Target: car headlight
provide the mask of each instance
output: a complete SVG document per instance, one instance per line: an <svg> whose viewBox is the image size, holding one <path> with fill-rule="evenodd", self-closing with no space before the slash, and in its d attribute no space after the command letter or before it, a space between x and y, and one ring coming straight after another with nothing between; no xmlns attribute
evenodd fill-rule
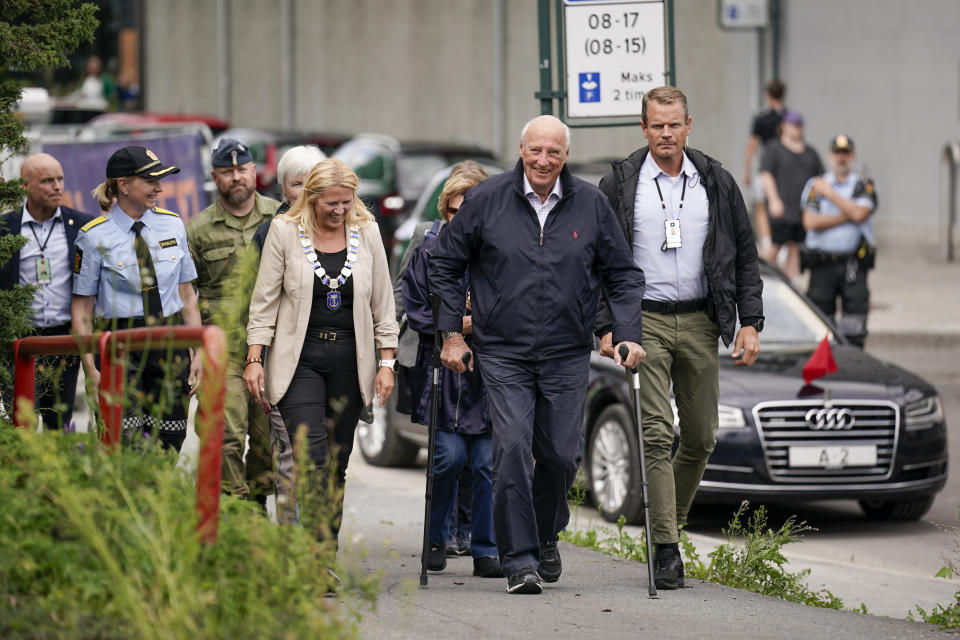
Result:
<svg viewBox="0 0 960 640"><path fill-rule="evenodd" d="M746 426L746 421L743 411L738 407L728 405L718 404L718 424L719 428L741 428ZM680 420L676 403L674 398L671 398L671 404L674 420L673 425L675 429L679 427Z"/></svg>
<svg viewBox="0 0 960 640"><path fill-rule="evenodd" d="M942 403L939 395L934 394L915 401L909 402L904 406L904 423L906 427L913 428L929 426L944 419L944 413Z"/></svg>
<svg viewBox="0 0 960 640"><path fill-rule="evenodd" d="M719 428L741 428L746 426L746 421L743 411L738 407L720 404L718 406Z"/></svg>

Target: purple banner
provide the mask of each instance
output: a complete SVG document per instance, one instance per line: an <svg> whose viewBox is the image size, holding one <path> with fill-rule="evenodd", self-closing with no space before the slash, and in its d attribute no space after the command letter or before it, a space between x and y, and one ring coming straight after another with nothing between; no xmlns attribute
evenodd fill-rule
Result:
<svg viewBox="0 0 960 640"><path fill-rule="evenodd" d="M60 143L44 143L42 151L52 155L63 165L65 186L64 205L95 215L99 213L99 205L90 192L105 180L105 169L108 158L118 149L128 145L144 146L154 152L166 166L175 165L181 169L180 173L164 178L161 182L164 191L158 196L158 206L179 213L185 221L209 205L208 197L202 188L206 177L202 161L203 135L198 134L179 134L163 137L116 139L106 142L91 142L75 141Z"/></svg>

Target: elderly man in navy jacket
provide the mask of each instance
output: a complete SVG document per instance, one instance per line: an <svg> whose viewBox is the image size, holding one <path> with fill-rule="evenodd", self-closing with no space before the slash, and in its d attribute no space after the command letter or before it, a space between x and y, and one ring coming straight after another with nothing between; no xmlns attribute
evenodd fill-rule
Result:
<svg viewBox="0 0 960 640"><path fill-rule="evenodd" d="M581 459L583 416L593 325L602 283L612 306L614 343L628 346L627 365L637 366L643 358L640 306L645 282L606 198L593 186L572 176L565 165L569 155L569 129L554 116L540 116L530 121L521 132L520 159L514 170L492 177L469 191L458 213L441 236L429 264L430 289L442 299L436 327L443 332L442 363L455 371L464 371L462 356L470 350L460 332L464 306L461 279L469 267L472 291L473 342L479 367L487 391L495 445L494 525L500 559L510 593L541 593L541 581L556 582L562 572L556 537L570 519L566 499Z"/></svg>
<svg viewBox="0 0 960 640"><path fill-rule="evenodd" d="M65 335L70 334L74 245L79 228L94 218L63 205L64 177L60 163L50 154L39 153L26 158L21 167L21 178L26 181L27 197L22 209L3 213L0 234L20 235L26 239L26 244L0 267L0 290L9 290L18 285L33 285L37 287L32 303L34 334L39 335ZM45 428L56 428L61 424L69 424L72 414L79 363L77 356L50 356L39 358L38 371L52 371L61 366L63 370L56 385L41 384L36 397L36 407L43 417Z"/></svg>

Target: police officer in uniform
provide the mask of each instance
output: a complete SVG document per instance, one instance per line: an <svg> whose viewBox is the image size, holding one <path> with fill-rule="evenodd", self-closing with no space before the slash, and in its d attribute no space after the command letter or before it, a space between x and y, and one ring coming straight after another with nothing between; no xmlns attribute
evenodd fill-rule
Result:
<svg viewBox="0 0 960 640"><path fill-rule="evenodd" d="M867 334L866 321L869 308L869 293L867 285L867 271L873 267L875 248L875 234L871 217L877 206L875 183L852 169L855 157L853 140L842 133L833 139L830 146L830 160L833 170L820 177L811 178L805 186L801 200L803 204L803 224L806 231L804 265L811 273L807 295L827 316L834 317L837 310L837 299L841 299L842 315L837 321L841 331L853 342L862 347Z"/></svg>
<svg viewBox="0 0 960 640"><path fill-rule="evenodd" d="M239 255L252 244L254 236L261 224L273 217L280 203L256 192L256 167L248 147L237 139L223 138L213 152L211 176L220 194L215 202L192 219L186 227L190 250L198 272L197 284L201 314L204 324L220 324L217 313L240 292L226 291L226 283L233 271ZM271 446L269 418L245 392L243 381L243 360L231 359L227 368L224 441L223 446L222 487L225 492L263 502L272 486L273 459ZM250 448L244 465L244 452L248 433L250 438Z"/></svg>
<svg viewBox="0 0 960 640"><path fill-rule="evenodd" d="M81 227L76 243L72 311L73 331L80 335L91 335L96 311L98 328L121 329L149 326L174 325L202 326L193 285L197 272L187 247L186 231L179 214L157 207L157 198L162 191L160 179L179 172L176 166L165 166L151 150L140 146L128 146L118 150L108 159L105 181L92 192L107 212ZM131 352L128 357L124 422L124 438L131 439L143 433L158 436L164 447L179 450L186 435L188 385L196 386L201 361L186 350L162 346L157 349ZM100 375L93 354L86 353L82 360L85 374L93 389L99 388Z"/></svg>

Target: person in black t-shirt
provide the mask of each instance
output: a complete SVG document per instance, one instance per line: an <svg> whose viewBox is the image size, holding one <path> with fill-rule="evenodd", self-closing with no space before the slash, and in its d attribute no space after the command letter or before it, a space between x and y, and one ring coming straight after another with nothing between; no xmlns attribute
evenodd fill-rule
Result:
<svg viewBox="0 0 960 640"><path fill-rule="evenodd" d="M770 220L772 246L771 255L776 256L782 246L787 246L787 254L783 269L784 273L792 280L798 278L800 271L799 246L804 242L805 230L802 223L801 195L806 181L825 172L818 153L804 142L803 117L795 110L786 110L783 115L780 138L771 140L765 148L761 169Z"/></svg>
<svg viewBox="0 0 960 640"><path fill-rule="evenodd" d="M771 248L770 229L765 200L765 195L762 180L753 177L753 159L759 149L761 153L768 142L777 137L784 110L785 85L778 80L773 80L766 85L765 95L769 108L761 112L754 117L751 127L751 133L747 144L743 179L746 186L753 186L754 220L755 234L759 242L761 257L771 262L776 257L769 254Z"/></svg>

